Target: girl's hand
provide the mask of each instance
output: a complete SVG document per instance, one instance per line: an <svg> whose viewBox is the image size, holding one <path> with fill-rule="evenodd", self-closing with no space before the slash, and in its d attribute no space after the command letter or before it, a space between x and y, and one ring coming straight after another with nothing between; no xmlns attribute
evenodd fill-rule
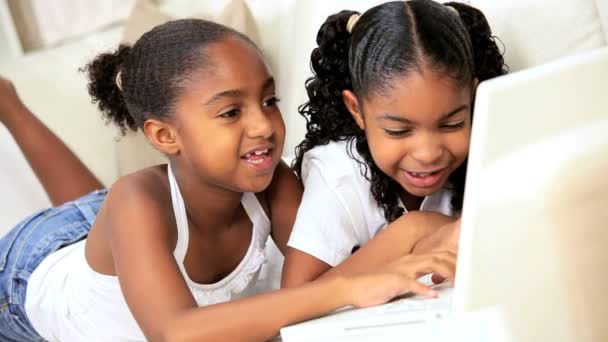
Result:
<svg viewBox="0 0 608 342"><path fill-rule="evenodd" d="M11 81L1 76L0 77L0 123L7 125L6 124L10 116L17 112L20 108L24 106L18 95L14 86Z"/></svg>
<svg viewBox="0 0 608 342"><path fill-rule="evenodd" d="M436 252L428 254L410 255L403 256L376 272L354 276L350 280L349 294L350 302L357 307L365 307L377 305L385 303L399 295L408 292L412 292L429 297L434 297L438 294L429 287L417 281L417 277L421 274L435 273L444 278L453 280L455 274L456 256L454 253L443 251L445 252Z"/></svg>
<svg viewBox="0 0 608 342"><path fill-rule="evenodd" d="M460 234L461 219L460 218L452 222L444 225L443 225L434 232L420 239L413 248L413 253L424 253L438 251L448 251L457 254Z"/></svg>
<svg viewBox="0 0 608 342"><path fill-rule="evenodd" d="M445 225L440 228L435 234L437 234L437 240L438 242L434 250L441 251L449 251L453 253L457 253L459 244L461 221L460 217L459 219L451 223Z"/></svg>

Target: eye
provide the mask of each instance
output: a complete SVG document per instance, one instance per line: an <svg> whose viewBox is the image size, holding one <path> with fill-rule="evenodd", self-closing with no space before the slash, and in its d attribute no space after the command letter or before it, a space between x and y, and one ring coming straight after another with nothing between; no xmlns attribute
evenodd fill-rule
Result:
<svg viewBox="0 0 608 342"><path fill-rule="evenodd" d="M454 123L444 124L439 127L446 129L451 130L453 130L458 129L463 127L465 123L464 121L459 121L461 122Z"/></svg>
<svg viewBox="0 0 608 342"><path fill-rule="evenodd" d="M399 130L395 130L383 129L385 133L386 134L391 137L401 137L405 136L410 133L411 133L411 130L409 129Z"/></svg>
<svg viewBox="0 0 608 342"><path fill-rule="evenodd" d="M278 97L274 96L272 97L267 99L263 101L263 106L266 107L273 107L277 106L278 102L280 102L280 100Z"/></svg>
<svg viewBox="0 0 608 342"><path fill-rule="evenodd" d="M233 118L238 116L241 112L241 110L237 108L227 111L222 113L218 115L218 117L223 118Z"/></svg>

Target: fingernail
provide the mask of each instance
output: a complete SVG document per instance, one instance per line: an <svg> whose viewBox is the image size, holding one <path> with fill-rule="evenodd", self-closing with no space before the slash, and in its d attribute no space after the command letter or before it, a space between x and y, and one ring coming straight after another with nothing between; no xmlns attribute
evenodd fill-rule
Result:
<svg viewBox="0 0 608 342"><path fill-rule="evenodd" d="M432 290L429 291L429 296L433 297L437 297L437 295L438 295L436 291Z"/></svg>

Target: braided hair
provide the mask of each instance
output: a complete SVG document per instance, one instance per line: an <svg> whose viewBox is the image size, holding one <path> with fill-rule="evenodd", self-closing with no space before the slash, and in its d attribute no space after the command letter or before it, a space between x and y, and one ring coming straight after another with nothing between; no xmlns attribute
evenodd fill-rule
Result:
<svg viewBox="0 0 608 342"><path fill-rule="evenodd" d="M209 58L204 49L210 44L234 35L256 47L248 37L232 29L213 22L197 19L180 19L159 25L143 35L133 46L121 45L114 51L100 54L80 70L86 72L89 80L88 91L92 98L92 102L97 104L104 117L118 126L124 135L127 130L138 131L148 118L168 119L173 111L176 99L183 91L192 72L202 67L210 67Z"/></svg>
<svg viewBox="0 0 608 342"><path fill-rule="evenodd" d="M360 129L342 101L342 90L351 90L359 99L375 95L386 95L391 88L391 83L428 63L463 85L470 85L475 77L480 82L509 72L485 16L477 9L464 4L453 2L443 4L430 0L412 0L388 2L370 9L361 15L351 32L347 32L347 21L357 12L345 10L328 17L318 32L316 40L317 44L311 55L311 66L314 76L308 79L305 84L309 100L299 108L299 112L307 121L307 132L304 139L296 148L296 158L292 167L300 177L304 154L313 148L334 141L348 141L349 147L353 145L363 160L359 160L351 153L350 157L363 164L362 173L371 183L371 193L382 209L387 220L391 222L403 214L398 195L399 184L380 170L373 160L364 131ZM462 207L466 167L466 161L451 174L448 180L453 188L452 208L459 211Z"/></svg>

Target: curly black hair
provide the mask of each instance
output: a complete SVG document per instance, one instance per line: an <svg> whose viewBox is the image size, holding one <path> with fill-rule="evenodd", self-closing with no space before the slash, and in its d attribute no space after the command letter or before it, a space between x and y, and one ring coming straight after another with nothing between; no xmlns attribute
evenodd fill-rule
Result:
<svg viewBox="0 0 608 342"><path fill-rule="evenodd" d="M318 32L316 41L318 45L311 54L311 66L314 76L305 81L309 101L299 107L299 113L307 120L307 132L304 139L296 148L296 158L292 166L300 177L304 154L316 146L327 144L332 141L348 141L349 149L353 144L363 160L359 160L351 152L350 156L363 165L361 172L371 183L371 193L383 210L387 221L392 222L403 214L398 195L399 184L380 170L373 160L364 131L358 127L342 100L342 90L352 90L359 100L372 95L382 95L391 89L391 82L421 68L425 63L444 72L463 85L470 85L475 77L479 82L507 73L508 69L485 17L481 11L465 4L453 2L442 4L431 0L392 1L372 8L360 16L351 34L347 30L347 23L350 17L358 12L345 10L328 17ZM466 167L466 161L451 174L449 180L453 191L452 206L456 211L462 208Z"/></svg>
<svg viewBox="0 0 608 342"><path fill-rule="evenodd" d="M88 81L88 92L108 122L112 122L119 127L123 136L127 130L137 131L148 118L166 119L170 117L177 98L183 91L191 72L202 67L208 67L209 57L205 52L205 46L231 36L241 38L257 49L256 45L245 35L225 26L209 21L197 19L182 19L167 22L154 28L143 35L133 46L121 45L114 51L100 54L79 71L87 72ZM120 71L120 89L116 78Z"/></svg>

